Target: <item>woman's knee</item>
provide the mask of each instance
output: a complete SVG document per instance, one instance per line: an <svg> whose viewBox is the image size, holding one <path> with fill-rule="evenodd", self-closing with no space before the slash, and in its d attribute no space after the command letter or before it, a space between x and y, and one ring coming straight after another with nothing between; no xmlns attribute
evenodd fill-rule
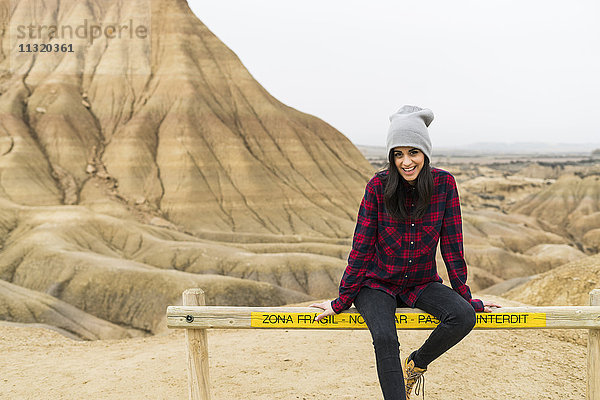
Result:
<svg viewBox="0 0 600 400"><path fill-rule="evenodd" d="M475 312L473 308L469 303L456 311L454 318L454 324L458 326L462 329L467 332L471 331L474 327L476 323L476 316Z"/></svg>
<svg viewBox="0 0 600 400"><path fill-rule="evenodd" d="M453 307L445 312L447 313L443 317L441 322L454 331L461 332L464 336L471 331L475 325L476 320L475 311L469 303L465 302L459 306Z"/></svg>
<svg viewBox="0 0 600 400"><path fill-rule="evenodd" d="M376 350L382 350L388 352L399 352L399 343L396 332L394 331L380 330L382 331L378 331L372 332L373 345Z"/></svg>

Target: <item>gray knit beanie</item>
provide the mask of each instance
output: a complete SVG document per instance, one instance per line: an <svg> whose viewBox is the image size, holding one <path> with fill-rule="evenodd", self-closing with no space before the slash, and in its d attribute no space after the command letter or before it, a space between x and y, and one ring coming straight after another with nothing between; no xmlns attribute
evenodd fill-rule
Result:
<svg viewBox="0 0 600 400"><path fill-rule="evenodd" d="M404 105L395 113L390 116L390 126L388 132L386 144L388 157L391 149L401 146L410 146L420 149L431 161L431 153L432 147L427 128L434 119L434 113L429 109L424 109L416 106Z"/></svg>

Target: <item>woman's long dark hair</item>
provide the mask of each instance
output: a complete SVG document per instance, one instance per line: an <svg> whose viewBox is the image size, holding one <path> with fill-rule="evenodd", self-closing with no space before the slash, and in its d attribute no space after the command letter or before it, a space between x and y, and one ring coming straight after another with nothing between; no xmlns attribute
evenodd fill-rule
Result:
<svg viewBox="0 0 600 400"><path fill-rule="evenodd" d="M388 173L384 180L385 187L384 190L384 203L388 213L394 218L403 221L411 217L418 219L424 216L430 203L433 192L433 177L431 171L430 162L427 156L425 155L424 165L416 179L415 185L417 198L416 202L416 206L412 215L409 215L405 205L406 190L403 184L404 179L399 173L394 161L394 152L392 148L388 156L388 163L387 167Z"/></svg>

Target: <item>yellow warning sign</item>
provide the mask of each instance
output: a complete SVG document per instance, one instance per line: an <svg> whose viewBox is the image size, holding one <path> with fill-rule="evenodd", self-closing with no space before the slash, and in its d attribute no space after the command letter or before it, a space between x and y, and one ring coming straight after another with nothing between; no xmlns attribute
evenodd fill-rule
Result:
<svg viewBox="0 0 600 400"><path fill-rule="evenodd" d="M314 320L318 313L275 313L251 312L251 326L262 328L307 328L316 329L320 328L329 329L353 329L368 328L362 316L357 313L345 313L328 316L317 322ZM476 315L476 323L475 328L511 328L546 327L546 313L481 313ZM439 320L429 314L421 313L399 313L395 315L397 329L427 329L434 328L439 324Z"/></svg>
<svg viewBox="0 0 600 400"><path fill-rule="evenodd" d="M546 313L480 313L476 315L476 323L475 328L517 328L546 327Z"/></svg>

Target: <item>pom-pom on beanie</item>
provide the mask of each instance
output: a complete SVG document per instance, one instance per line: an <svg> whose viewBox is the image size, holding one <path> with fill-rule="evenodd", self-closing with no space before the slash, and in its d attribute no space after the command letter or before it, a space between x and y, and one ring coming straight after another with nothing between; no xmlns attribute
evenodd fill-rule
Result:
<svg viewBox="0 0 600 400"><path fill-rule="evenodd" d="M388 157L391 149L401 146L408 146L418 148L431 160L431 153L432 147L427 128L434 119L434 113L429 109L424 109L416 106L404 105L395 113L390 116L390 126L388 132L386 144Z"/></svg>

